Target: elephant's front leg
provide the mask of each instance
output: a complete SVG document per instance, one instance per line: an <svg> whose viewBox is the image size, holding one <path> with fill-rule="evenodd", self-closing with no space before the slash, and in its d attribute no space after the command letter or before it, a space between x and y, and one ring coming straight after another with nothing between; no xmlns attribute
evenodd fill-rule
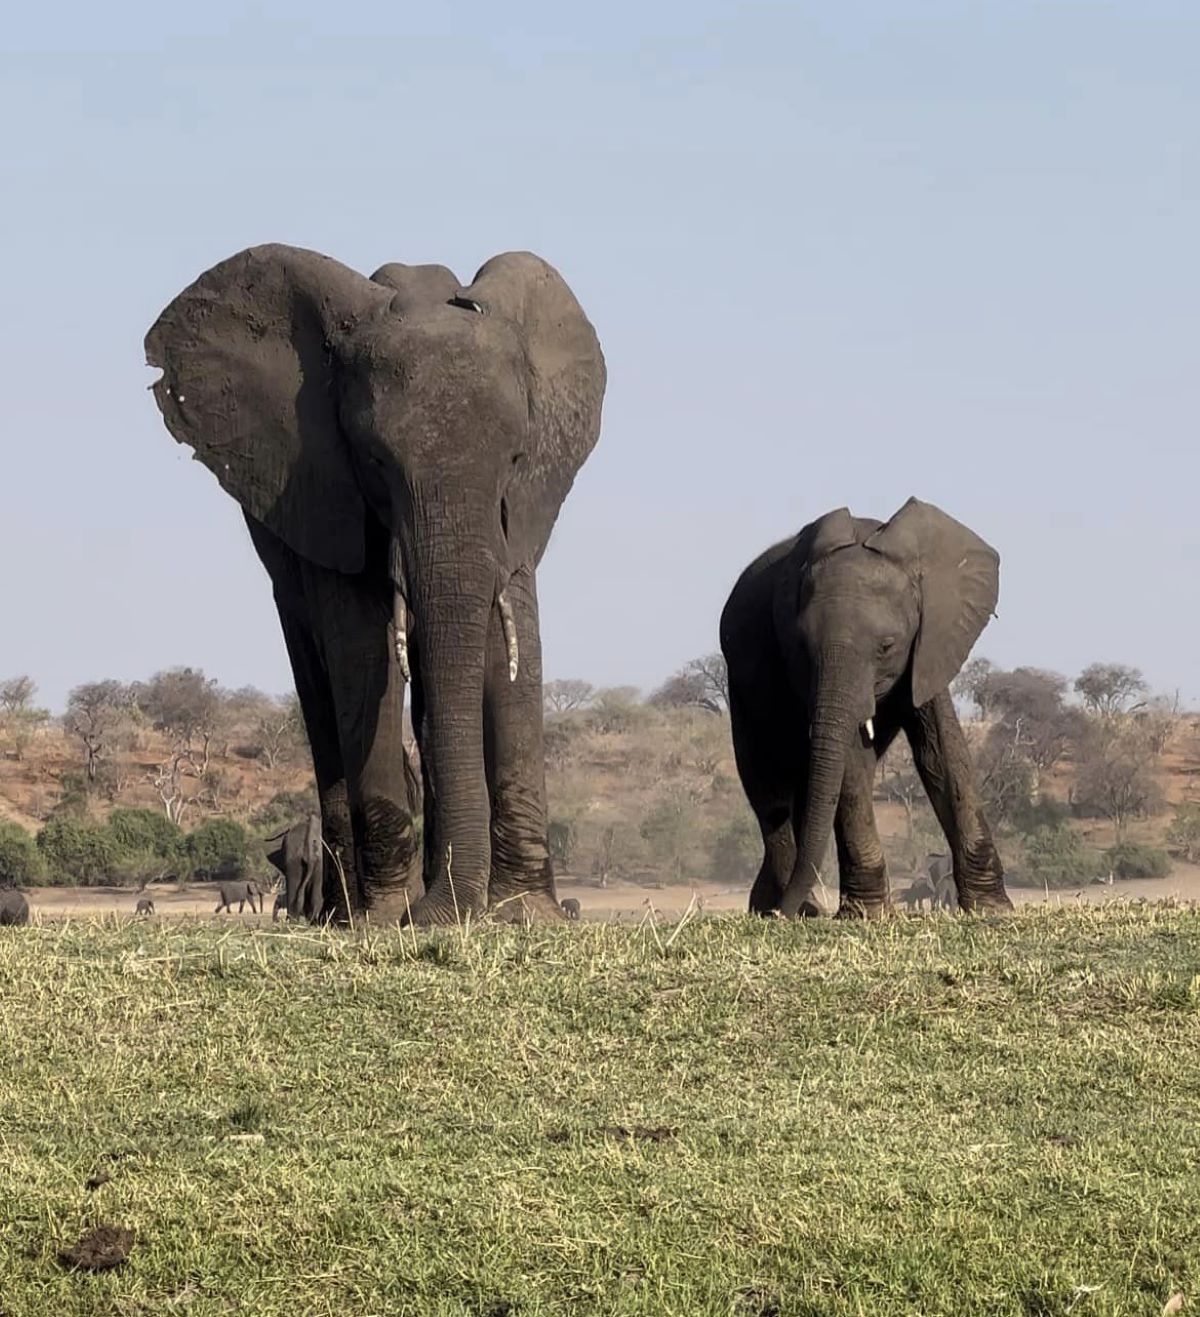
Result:
<svg viewBox="0 0 1200 1317"><path fill-rule="evenodd" d="M1009 912L1013 906L1005 890L1003 868L981 806L974 779L969 750L949 692L945 690L933 700L913 712L906 726L915 765L950 846L959 904L964 912Z"/></svg>
<svg viewBox="0 0 1200 1317"><path fill-rule="evenodd" d="M493 611L489 628L484 698L485 761L490 801L491 866L489 888L489 908L502 918L562 921L565 917L558 904L549 852L543 738L542 670L536 585L532 569L522 569L510 579L500 604Z"/></svg>
<svg viewBox="0 0 1200 1317"><path fill-rule="evenodd" d="M851 747L846 757L843 785L836 812L834 827L840 878L840 897L837 918L879 918L890 910L891 904L885 857L877 829L872 797L874 777L877 761L875 747Z"/></svg>
<svg viewBox="0 0 1200 1317"><path fill-rule="evenodd" d="M384 923L399 922L423 894L403 731L403 705L406 686L390 628L392 589L388 579L353 578L322 572L317 583L324 649L350 801L358 884L357 894L351 889L351 904L363 907L373 921ZM343 875L327 852L323 866L327 899L331 885L339 898Z"/></svg>

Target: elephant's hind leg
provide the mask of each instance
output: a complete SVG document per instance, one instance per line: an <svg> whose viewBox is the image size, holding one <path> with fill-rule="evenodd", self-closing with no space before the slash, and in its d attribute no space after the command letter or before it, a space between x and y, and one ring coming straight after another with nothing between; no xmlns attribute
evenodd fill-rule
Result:
<svg viewBox="0 0 1200 1317"><path fill-rule="evenodd" d="M885 856L878 833L872 798L872 787L876 760L874 750L868 748L847 754L843 785L836 812L834 827L840 877L840 897L837 918L879 918L890 909L891 903Z"/></svg>
<svg viewBox="0 0 1200 1317"><path fill-rule="evenodd" d="M745 793L758 823L763 844L763 857L750 892L749 911L766 916L777 910L795 864L796 850L793 823L793 808L801 767L778 733L779 719L772 728L749 709L739 690L730 689L731 729L735 751L735 760Z"/></svg>
<svg viewBox="0 0 1200 1317"><path fill-rule="evenodd" d="M561 922L566 918L558 903L549 851L543 739L542 667L536 586L533 573L524 568L510 580L505 593L516 634L517 653L515 681L510 675L511 655L499 609L494 607L489 624L484 699L484 743L491 812L490 828L491 854L488 907L501 919Z"/></svg>

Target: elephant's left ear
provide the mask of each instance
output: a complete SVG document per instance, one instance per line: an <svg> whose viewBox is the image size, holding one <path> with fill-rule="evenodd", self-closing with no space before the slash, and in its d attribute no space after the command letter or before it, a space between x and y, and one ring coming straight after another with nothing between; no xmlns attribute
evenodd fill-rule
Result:
<svg viewBox="0 0 1200 1317"><path fill-rule="evenodd" d="M912 684L914 705L922 706L947 687L962 666L995 609L999 588L999 554L976 534L933 505L911 498L893 517L866 540L866 545L905 568L919 585L921 619L913 655Z"/></svg>
<svg viewBox="0 0 1200 1317"><path fill-rule="evenodd" d="M515 456L504 494L510 565L513 570L525 564L536 565L545 548L560 507L579 469L598 440L607 370L597 335L571 290L555 269L531 252L512 252L493 257L479 270L472 284L459 295L478 306L484 315L502 316L513 325L523 344L528 372L527 391L530 420L528 450Z"/></svg>

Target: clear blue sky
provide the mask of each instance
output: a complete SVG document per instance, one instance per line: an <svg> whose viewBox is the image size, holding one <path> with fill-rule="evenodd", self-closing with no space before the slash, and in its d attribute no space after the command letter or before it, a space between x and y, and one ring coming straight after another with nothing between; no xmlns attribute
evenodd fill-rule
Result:
<svg viewBox="0 0 1200 1317"><path fill-rule="evenodd" d="M1073 674L1092 659L1138 663L1156 685L1200 702L1200 369L1200 5L1159 0L894 0L778 3L314 3L304 0L32 4L7 14L0 71L3 286L0 676L28 670L54 708L76 682L192 663L228 684L291 685L268 587L234 505L160 424L141 341L160 309L204 268L248 245L274 240L316 248L368 273L386 260L446 262L465 279L493 252L531 247L560 267L598 328L610 368L603 436L566 505L541 573L547 675L649 686L716 642L716 617L738 570L761 548L835 505L884 517L915 492L977 528L1003 555L1000 612L976 652Z"/></svg>

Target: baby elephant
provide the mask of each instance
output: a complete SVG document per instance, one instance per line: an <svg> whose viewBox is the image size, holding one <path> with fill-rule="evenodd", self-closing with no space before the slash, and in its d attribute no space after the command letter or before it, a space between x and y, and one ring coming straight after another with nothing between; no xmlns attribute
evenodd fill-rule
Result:
<svg viewBox="0 0 1200 1317"><path fill-rule="evenodd" d="M239 881L235 882L224 882L219 885L220 901L214 912L218 914L225 910L232 913L232 904L238 902L238 914L243 913L245 905L249 901L252 913L261 913L261 895L255 883L250 881Z"/></svg>
<svg viewBox="0 0 1200 1317"><path fill-rule="evenodd" d="M0 891L0 926L7 925L26 925L29 920L29 907L25 896L20 892L13 889Z"/></svg>
<svg viewBox="0 0 1200 1317"><path fill-rule="evenodd" d="M567 898L560 901L560 907L569 920L578 921L581 916L581 909L580 900L573 898Z"/></svg>
<svg viewBox="0 0 1200 1317"><path fill-rule="evenodd" d="M137 900L135 911L135 917L144 918L152 917L155 913L154 900L144 897Z"/></svg>

